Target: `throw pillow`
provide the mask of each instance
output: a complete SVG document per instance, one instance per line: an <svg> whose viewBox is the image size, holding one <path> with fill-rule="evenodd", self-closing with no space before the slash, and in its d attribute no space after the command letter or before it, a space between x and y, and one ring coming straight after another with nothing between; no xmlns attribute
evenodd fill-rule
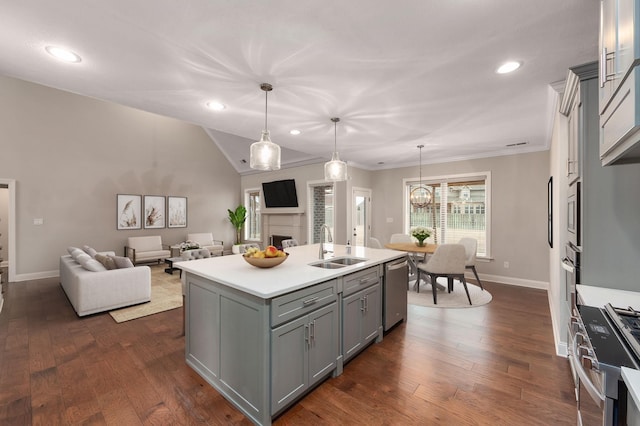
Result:
<svg viewBox="0 0 640 426"><path fill-rule="evenodd" d="M95 258L95 256L97 253L97 251L93 248L87 245L84 245L83 248L84 252L91 256L93 258Z"/></svg>
<svg viewBox="0 0 640 426"><path fill-rule="evenodd" d="M78 248L74 248L70 253L71 257L75 260L77 261L77 257L82 254L86 254L83 250Z"/></svg>
<svg viewBox="0 0 640 426"><path fill-rule="evenodd" d="M107 270L101 263L96 260L91 258L90 256L85 254L86 257L83 257L81 261L79 262L82 266L85 269L89 271L96 272L105 271Z"/></svg>
<svg viewBox="0 0 640 426"><path fill-rule="evenodd" d="M86 260L90 259L92 258L81 250L80 251L79 253L75 252L73 253L76 253L75 258L73 254L72 256L76 262L82 265Z"/></svg>
<svg viewBox="0 0 640 426"><path fill-rule="evenodd" d="M100 254L96 254L95 256L95 260L96 260L102 264L107 270L110 270L117 269L115 263L113 259L106 255Z"/></svg>
<svg viewBox="0 0 640 426"><path fill-rule="evenodd" d="M79 248L71 246L70 245L67 249L68 253L71 255L74 250L80 250Z"/></svg>
<svg viewBox="0 0 640 426"><path fill-rule="evenodd" d="M126 257L118 256L113 256L109 255L109 257L113 259L117 269L127 268L134 267L133 263L132 263L130 258Z"/></svg>

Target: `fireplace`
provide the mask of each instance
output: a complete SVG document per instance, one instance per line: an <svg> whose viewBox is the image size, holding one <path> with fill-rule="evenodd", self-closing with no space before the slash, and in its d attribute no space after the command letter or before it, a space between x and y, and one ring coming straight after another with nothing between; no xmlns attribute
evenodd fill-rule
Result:
<svg viewBox="0 0 640 426"><path fill-rule="evenodd" d="M272 235L270 238L270 244L278 248L278 249L282 249L282 241L285 240L294 238L292 236L280 235Z"/></svg>

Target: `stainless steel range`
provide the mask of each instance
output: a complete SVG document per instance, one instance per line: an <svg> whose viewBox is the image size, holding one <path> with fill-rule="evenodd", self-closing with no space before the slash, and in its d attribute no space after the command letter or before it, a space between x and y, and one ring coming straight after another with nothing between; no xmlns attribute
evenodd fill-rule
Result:
<svg viewBox="0 0 640 426"><path fill-rule="evenodd" d="M603 309L587 306L578 306L574 309L569 329L569 352L568 356L576 385L576 396L578 407L578 423L584 425L626 425L626 413L627 389L621 377L620 367L624 366L637 369L640 364L640 314L630 308L614 308L609 304Z"/></svg>

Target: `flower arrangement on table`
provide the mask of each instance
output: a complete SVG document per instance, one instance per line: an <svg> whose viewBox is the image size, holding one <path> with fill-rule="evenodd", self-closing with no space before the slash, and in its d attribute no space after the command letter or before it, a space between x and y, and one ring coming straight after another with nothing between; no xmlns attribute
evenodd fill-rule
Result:
<svg viewBox="0 0 640 426"><path fill-rule="evenodd" d="M418 240L418 241L417 245L422 247L423 245L424 247L424 240L425 240L430 237L431 233L432 232L428 229L424 227L417 227L412 230L411 235Z"/></svg>
<svg viewBox="0 0 640 426"><path fill-rule="evenodd" d="M181 253L186 250L199 249L200 247L199 243L188 240L186 242L180 243L180 251Z"/></svg>

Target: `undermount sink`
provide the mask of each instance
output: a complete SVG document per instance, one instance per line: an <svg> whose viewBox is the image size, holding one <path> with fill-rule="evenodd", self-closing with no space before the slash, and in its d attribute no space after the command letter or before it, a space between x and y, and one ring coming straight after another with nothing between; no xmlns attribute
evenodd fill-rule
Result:
<svg viewBox="0 0 640 426"><path fill-rule="evenodd" d="M353 265L367 261L367 259L352 257L342 257L338 258L333 258L329 259L319 262L311 263L310 266L312 266L327 269L336 269L351 265Z"/></svg>
<svg viewBox="0 0 640 426"><path fill-rule="evenodd" d="M323 261L325 262L313 263L309 265L312 266L325 269L336 269L341 268L346 266L347 265L332 263L328 261Z"/></svg>
<svg viewBox="0 0 640 426"><path fill-rule="evenodd" d="M353 265L355 264L364 262L368 260L368 259L359 258L353 257L344 257L340 258L328 259L329 262L338 264L347 265Z"/></svg>

